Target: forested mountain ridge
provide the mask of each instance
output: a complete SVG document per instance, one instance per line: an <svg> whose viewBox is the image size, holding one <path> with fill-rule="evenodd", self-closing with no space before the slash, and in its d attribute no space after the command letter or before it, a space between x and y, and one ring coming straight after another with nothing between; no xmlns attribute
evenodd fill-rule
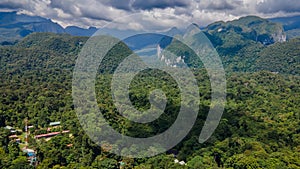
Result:
<svg viewBox="0 0 300 169"><path fill-rule="evenodd" d="M300 50L299 47L300 38L291 39L287 41L286 40L282 25L254 16L249 16L228 22L217 22L208 26L203 32L211 42L217 51L227 72L252 72L264 70L277 73L299 75ZM178 56L181 56L184 61L187 65L194 65L194 63L198 63L197 58L193 52L188 49L188 47L183 45L174 39L170 45L166 47L166 50L173 52ZM194 29L200 30L195 24L192 28L188 29L182 37L182 41L188 41L193 44L198 43L200 44L203 39L202 33L193 34Z"/></svg>
<svg viewBox="0 0 300 169"><path fill-rule="evenodd" d="M221 38L225 38L223 34L226 33L234 33L239 35L246 39L248 39L265 44L272 44L276 42L282 42L286 41L286 36L284 32L284 30L281 24L270 22L269 20L254 16L247 16L245 17L239 18L239 19L227 22L219 22L213 23L207 26L204 30L205 31L211 34L216 35Z"/></svg>
<svg viewBox="0 0 300 169"><path fill-rule="evenodd" d="M266 70L272 72L287 74L299 75L300 50L299 46L300 40L296 38L282 43L276 43L272 45L265 46L258 42L252 42L246 41L248 44L239 49L223 48L223 45L216 45L216 48L220 56L226 70L230 72L253 72L262 70ZM76 37L68 35L45 33L35 33L30 35L14 46L2 47L1 46L2 54L9 53L4 50L16 50L20 52L28 52L28 58L34 59L30 62L26 63L30 65L25 66L21 61L17 61L17 56L12 56L11 59L15 58L14 62L19 63L19 68L23 67L27 67L41 60L37 66L41 67L42 65L47 66L45 65L51 66L51 63L44 62L42 61L43 57L32 58L33 56L29 55L31 52L36 53L44 53L42 56L46 57L52 53L56 55L64 54L73 61L83 45L88 38L86 37ZM173 48L172 43L168 48L168 50L181 53L183 55L185 50L177 42ZM232 43L236 43L228 40L223 39L223 44ZM193 39L197 42L197 34ZM4 60L1 64L7 64ZM1 70L7 66L1 66ZM244 42L235 42L240 44ZM58 59L54 57L54 61ZM189 59L187 56L185 60ZM30 51L34 49L36 51ZM221 52L225 50L225 53ZM192 59L195 56L191 56Z"/></svg>

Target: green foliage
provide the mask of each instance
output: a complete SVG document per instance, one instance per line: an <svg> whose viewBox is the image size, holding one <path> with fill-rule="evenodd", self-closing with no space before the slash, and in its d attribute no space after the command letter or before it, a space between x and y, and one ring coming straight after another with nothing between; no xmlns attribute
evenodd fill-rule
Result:
<svg viewBox="0 0 300 169"><path fill-rule="evenodd" d="M252 69L255 70L268 70L274 72L284 73L289 74L300 75L300 69L299 65L300 61L300 39L293 39L285 43L278 43L268 47L264 49L259 53L259 57L254 64Z"/></svg>
<svg viewBox="0 0 300 169"><path fill-rule="evenodd" d="M28 162L27 158L25 156L21 156L12 161L12 165L9 167L12 169L31 169L35 167L29 165Z"/></svg>
<svg viewBox="0 0 300 169"><path fill-rule="evenodd" d="M29 167L25 157L18 145L8 140L9 132L2 127L9 125L24 129L24 118L29 117L29 124L34 125L37 132L31 134L43 133L50 121L61 121L62 125L61 130L70 130L71 135L59 135L48 140L34 140L30 134L30 146L36 150L39 163L38 168L119 168L122 160L125 168L249 168L300 168L299 158L300 152L299 117L300 94L299 61L298 39L287 42L267 46L254 42L243 44L234 55L222 56L226 69L237 71L249 71L253 73L246 73L229 71L227 75L228 88L227 93L227 103L223 116L217 129L211 138L204 144L198 144L198 138L210 106L210 84L206 71L199 69L193 69L193 73L199 82L200 101L198 118L193 128L183 141L174 148L178 153L176 158L186 161L187 165L183 166L174 163L173 155L162 154L151 158L134 159L119 157L109 153L96 144L87 136L77 120L72 101L71 93L72 73L75 64L76 56L86 38L49 34L33 34L15 46L0 48L0 115L1 119L0 140L0 168L24 168ZM149 110L150 103L148 99L150 91L158 88L166 92L168 103L164 115L152 123L143 125L131 122L120 115L114 107L110 89L111 74L122 59L132 52L121 42L109 53L97 76L96 89L97 99L99 108L104 112L104 116L115 129L124 134L131 136L150 136L164 131L170 126L176 117L180 106L179 88L171 77L165 73L152 70L143 72L137 75L130 85L130 98L134 106L140 110ZM178 50L173 46L171 50L177 53L187 54L184 46L180 46ZM233 47L236 42L221 42L227 48ZM110 63L110 57L117 56L114 62ZM97 120L96 115L92 114L90 119ZM198 62L195 60L190 60L191 64ZM279 71L279 74L273 73L269 71ZM106 132L97 128L98 132ZM118 55L122 50L126 51Z"/></svg>
<svg viewBox="0 0 300 169"><path fill-rule="evenodd" d="M99 157L96 158L92 164L92 167L96 169L106 168L109 169L114 169L118 167L118 163L115 159L105 158L99 156Z"/></svg>
<svg viewBox="0 0 300 169"><path fill-rule="evenodd" d="M300 36L300 29L294 29L286 31L287 37L288 39L299 38Z"/></svg>
<svg viewBox="0 0 300 169"><path fill-rule="evenodd" d="M240 42L244 43L244 40L250 40L264 44L272 44L275 42L280 42L282 41L281 36L284 36L283 26L280 24L271 22L265 19L260 18L255 16L247 16L245 17L239 18L239 19L227 22L217 22L207 26L208 27L204 30L207 32L216 36L222 37L220 38L223 39L224 44L228 43L229 38L234 41L240 40ZM235 45L240 45L240 43L235 43ZM228 36L228 33L232 35ZM244 39L242 39L238 37L242 37ZM239 39L234 39L237 38Z"/></svg>

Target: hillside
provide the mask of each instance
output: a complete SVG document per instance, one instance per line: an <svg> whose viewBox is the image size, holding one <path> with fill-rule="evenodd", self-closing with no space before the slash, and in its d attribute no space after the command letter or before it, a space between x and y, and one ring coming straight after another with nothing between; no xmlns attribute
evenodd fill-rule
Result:
<svg viewBox="0 0 300 169"><path fill-rule="evenodd" d="M281 25L269 21L258 17L249 16L228 22L219 22L209 25L203 32L211 42L216 49L223 63L223 65L227 72L254 72L264 70L277 73L299 75L300 52L299 47L300 38L297 38L286 41L285 34ZM173 42L164 50L170 51L181 57L187 65L194 67L202 67L198 58L190 49L174 39ZM181 38L184 42L188 42L190 44L199 44L203 43L203 33L194 33L200 31L199 26L195 25L189 28Z"/></svg>
<svg viewBox="0 0 300 169"><path fill-rule="evenodd" d="M226 43L222 45L226 48L231 47L235 44L240 44L240 46L244 45L249 40L261 43L265 45L269 45L278 42L286 42L286 36L284 32L283 28L281 24L274 23L264 19L254 16L247 16L233 21L225 22L218 22L208 25L204 31L215 37L220 39L222 41L226 41ZM230 42L234 42L231 45Z"/></svg>

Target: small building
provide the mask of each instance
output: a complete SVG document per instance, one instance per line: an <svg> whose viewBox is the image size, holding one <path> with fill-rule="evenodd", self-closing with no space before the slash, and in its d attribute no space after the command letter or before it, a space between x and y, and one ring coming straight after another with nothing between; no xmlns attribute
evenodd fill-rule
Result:
<svg viewBox="0 0 300 169"><path fill-rule="evenodd" d="M37 135L34 137L35 139L46 138L52 137L57 135L61 133L67 133L71 132L68 130L64 130L66 131L58 132L54 132L46 134Z"/></svg>
<svg viewBox="0 0 300 169"><path fill-rule="evenodd" d="M72 144L68 144L67 147L72 147L74 145Z"/></svg>
<svg viewBox="0 0 300 169"><path fill-rule="evenodd" d="M10 126L6 126L5 129L10 130L14 130L14 127Z"/></svg>
<svg viewBox="0 0 300 169"><path fill-rule="evenodd" d="M57 122L50 122L50 124L48 125L53 126L57 126L61 124L59 121Z"/></svg>
<svg viewBox="0 0 300 169"><path fill-rule="evenodd" d="M5 129L10 130L11 133L16 133L16 129L14 127L10 126L6 126Z"/></svg>
<svg viewBox="0 0 300 169"><path fill-rule="evenodd" d="M19 137L16 135L12 135L8 137L11 139L17 139Z"/></svg>
<svg viewBox="0 0 300 169"><path fill-rule="evenodd" d="M60 126L52 126L54 127L49 127L47 128L47 132L49 132L54 129L62 127Z"/></svg>
<svg viewBox="0 0 300 169"><path fill-rule="evenodd" d="M11 141L15 141L17 143L21 143L21 139L16 135L10 135L9 138Z"/></svg>
<svg viewBox="0 0 300 169"><path fill-rule="evenodd" d="M10 126L3 127L5 128L5 129L10 131L12 134L16 134L18 130L17 131L14 127Z"/></svg>
<svg viewBox="0 0 300 169"><path fill-rule="evenodd" d="M25 154L29 157L27 158L31 158L35 157L35 151L31 149L28 149L24 148L23 151L25 153L27 153Z"/></svg>
<svg viewBox="0 0 300 169"><path fill-rule="evenodd" d="M23 152L25 152L28 156L29 157L34 157L35 155L35 151L31 149L24 149Z"/></svg>
<svg viewBox="0 0 300 169"><path fill-rule="evenodd" d="M179 161L178 159L175 159L174 162L176 164L182 165L186 165L187 164L183 161Z"/></svg>
<svg viewBox="0 0 300 169"><path fill-rule="evenodd" d="M185 165L187 164L183 161L180 161L179 164L181 165Z"/></svg>
<svg viewBox="0 0 300 169"><path fill-rule="evenodd" d="M30 163L30 165L34 165L35 164L37 160L35 151L31 149L25 149L27 148L23 149L23 152L26 153L26 154L28 158L27 158Z"/></svg>

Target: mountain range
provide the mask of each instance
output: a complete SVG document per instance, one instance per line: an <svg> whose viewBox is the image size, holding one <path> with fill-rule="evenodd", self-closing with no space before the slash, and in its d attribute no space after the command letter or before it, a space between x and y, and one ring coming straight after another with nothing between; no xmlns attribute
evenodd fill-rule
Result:
<svg viewBox="0 0 300 169"><path fill-rule="evenodd" d="M62 27L58 24L53 22L49 19L44 18L37 16L31 16L23 14L17 14L17 12L1 12L0 15L0 42L4 44L9 44L19 40L24 37L31 33L36 32L47 32L60 33L64 33L65 31L63 27Z"/></svg>
<svg viewBox="0 0 300 169"><path fill-rule="evenodd" d="M74 26L69 26L65 28L49 19L37 16L31 16L24 14L19 14L16 12L0 12L0 43L7 45L15 43L24 37L34 32L43 32L62 33L66 33L75 36L92 36L98 29L95 27L91 27L87 29ZM209 25L205 28L202 29L211 32L223 32L227 30L233 30L236 32L241 31L251 38L255 38L263 43L268 44L284 40L283 34L279 33L279 35L273 34L271 38L267 39L265 33L272 31L276 29L277 32L281 30L281 25L283 25L283 29L289 38L292 38L298 36L298 30L300 30L300 16L289 17L283 18L277 18L267 19L273 23L271 24L264 19L252 16L248 16L250 17L245 17L238 20L227 22L217 22ZM138 33L137 31L112 29L104 28L101 32L108 34L112 34L117 36L118 38L122 38L128 35L132 35ZM162 33L169 35L181 34L184 32L174 27L168 31ZM266 29L266 25L262 24L272 25ZM247 30L248 26L252 27L251 30ZM264 42L262 41L267 40Z"/></svg>

